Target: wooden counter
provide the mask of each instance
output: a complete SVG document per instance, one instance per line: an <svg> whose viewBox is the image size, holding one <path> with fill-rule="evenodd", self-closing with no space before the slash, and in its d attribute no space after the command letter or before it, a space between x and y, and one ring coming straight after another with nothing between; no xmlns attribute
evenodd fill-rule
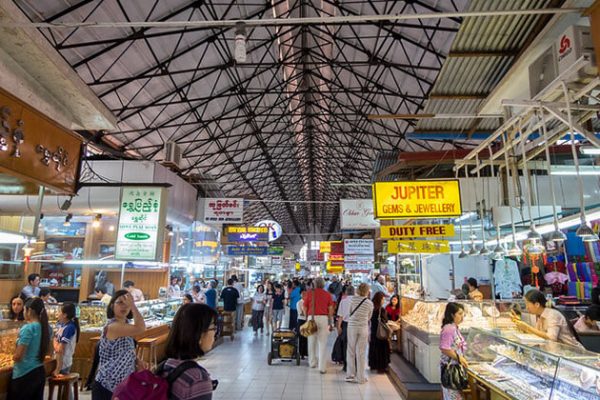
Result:
<svg viewBox="0 0 600 400"><path fill-rule="evenodd" d="M0 371L0 400L4 400L7 398L7 394L9 385L12 375L12 368L8 369ZM46 372L46 376L50 376L56 367L56 360L47 358L47 359L44 363L45 370Z"/></svg>

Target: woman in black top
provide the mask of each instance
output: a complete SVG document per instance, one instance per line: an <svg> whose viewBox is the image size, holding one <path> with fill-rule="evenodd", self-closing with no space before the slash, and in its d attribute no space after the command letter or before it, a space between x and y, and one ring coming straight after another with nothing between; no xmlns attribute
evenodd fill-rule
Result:
<svg viewBox="0 0 600 400"><path fill-rule="evenodd" d="M382 340L377 338L378 323L380 319L383 323L387 323L387 314L383 306L384 298L384 294L381 292L377 292L372 300L374 306L371 321L371 327L368 359L370 370L376 370L381 373L385 372L390 362L390 351L389 340L387 339Z"/></svg>

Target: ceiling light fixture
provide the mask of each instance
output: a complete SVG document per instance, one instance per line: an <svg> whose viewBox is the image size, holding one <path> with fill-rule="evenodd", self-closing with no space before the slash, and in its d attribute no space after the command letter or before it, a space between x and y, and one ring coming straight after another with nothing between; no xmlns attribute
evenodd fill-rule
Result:
<svg viewBox="0 0 600 400"><path fill-rule="evenodd" d="M458 257L460 259L465 258L469 255L465 252L464 248L462 230L462 216L457 220L459 220L460 228L460 245L461 251Z"/></svg>
<svg viewBox="0 0 600 400"><path fill-rule="evenodd" d="M552 202L553 215L554 231L550 235L549 240L556 242L563 242L566 240L566 236L559 228L558 221L558 217L556 207L556 199L555 195L553 179L551 171L551 159L549 149L548 134L547 132L545 114L543 108L540 108L542 130L543 132L545 152L549 182L550 192L551 190Z"/></svg>
<svg viewBox="0 0 600 400"><path fill-rule="evenodd" d="M234 58L237 63L245 63L247 59L246 46L246 32L245 25L243 22L239 22L236 24L235 31Z"/></svg>
<svg viewBox="0 0 600 400"><path fill-rule="evenodd" d="M580 150L582 154L589 155L600 155L600 148L594 147L581 147Z"/></svg>
<svg viewBox="0 0 600 400"><path fill-rule="evenodd" d="M70 227L71 225L71 219L73 218L73 214L69 213L65 218L65 220L63 224L64 227Z"/></svg>
<svg viewBox="0 0 600 400"><path fill-rule="evenodd" d="M513 244L508 253L509 256L518 257L523 253L517 243L516 229L514 220L513 209L510 203L510 199L509 197L508 205L510 209L510 215L512 234ZM508 153L508 149L502 153L504 153L505 165L507 178L511 178L514 182L514 176L511 172L509 164ZM506 148L508 139L508 133L504 132L501 136L504 148Z"/></svg>
<svg viewBox="0 0 600 400"><path fill-rule="evenodd" d="M102 214L96 214L92 223L92 227L94 228L98 228L101 226L101 222Z"/></svg>
<svg viewBox="0 0 600 400"><path fill-rule="evenodd" d="M567 87L564 81L561 81L561 84L565 98L568 122L571 139L571 143L570 144L577 178L579 193L581 223L575 234L586 242L597 241L598 237L589 226L586 219L585 210L584 190L582 177L580 171L579 161L575 144L575 133L572 118L570 98Z"/></svg>
<svg viewBox="0 0 600 400"><path fill-rule="evenodd" d="M525 147L526 137L521 124L521 119L518 123L518 127L520 142L521 151L523 166L523 176L526 184L527 190L527 204L530 223L530 228L527 234L528 239L534 242L541 242L542 237L536 228L533 216L532 207L533 197L532 188L531 188L529 171L527 165L527 153Z"/></svg>

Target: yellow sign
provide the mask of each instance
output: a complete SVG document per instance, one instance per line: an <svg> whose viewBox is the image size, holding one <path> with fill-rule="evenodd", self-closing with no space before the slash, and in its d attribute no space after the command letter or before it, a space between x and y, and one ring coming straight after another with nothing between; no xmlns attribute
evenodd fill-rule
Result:
<svg viewBox="0 0 600 400"><path fill-rule="evenodd" d="M415 238L442 237L454 236L454 225L450 224L446 225L413 225L391 226L381 226L381 238L388 239Z"/></svg>
<svg viewBox="0 0 600 400"><path fill-rule="evenodd" d="M322 241L324 242L320 242L320 253L331 253L331 247L332 243L341 243L340 241L336 241L332 242Z"/></svg>
<svg viewBox="0 0 600 400"><path fill-rule="evenodd" d="M268 227L264 226L265 227L243 226L228 226L227 228L227 232L228 234L239 233L268 233L269 231Z"/></svg>
<svg viewBox="0 0 600 400"><path fill-rule="evenodd" d="M300 271L301 269L301 265L298 261L296 264L295 262L295 269L296 271Z"/></svg>
<svg viewBox="0 0 600 400"><path fill-rule="evenodd" d="M326 271L329 273L342 273L344 269L343 266L335 264L330 261L329 260L326 264Z"/></svg>
<svg viewBox="0 0 600 400"><path fill-rule="evenodd" d="M450 253L450 246L449 241L443 240L400 240L398 241L388 241L388 253L428 253L430 254L445 253Z"/></svg>
<svg viewBox="0 0 600 400"><path fill-rule="evenodd" d="M380 219L435 218L460 216L462 212L459 180L445 180L443 181L421 181L399 182L377 182L373 184L373 194L375 214L375 218Z"/></svg>

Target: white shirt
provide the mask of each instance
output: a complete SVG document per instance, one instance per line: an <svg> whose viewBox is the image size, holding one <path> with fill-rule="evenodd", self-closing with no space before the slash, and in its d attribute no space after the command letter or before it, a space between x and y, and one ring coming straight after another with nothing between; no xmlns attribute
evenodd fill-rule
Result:
<svg viewBox="0 0 600 400"><path fill-rule="evenodd" d="M350 303L352 299L355 296L348 296L344 298L343 298L340 302L337 315L341 317L343 317L342 318L344 322L348 322L348 318L351 311L350 308Z"/></svg>
<svg viewBox="0 0 600 400"><path fill-rule="evenodd" d="M297 303L297 305L298 319L305 320L306 320L306 316L304 312L304 307L303 309L304 302L302 298Z"/></svg>
<svg viewBox="0 0 600 400"><path fill-rule="evenodd" d="M177 298L181 298L181 291L180 286L176 284L177 285L170 285L168 288L168 297L171 299Z"/></svg>
<svg viewBox="0 0 600 400"><path fill-rule="evenodd" d="M239 295L239 297L237 301L238 304L243 304L244 302L244 288L242 284L238 282L236 282L233 287L238 291Z"/></svg>
<svg viewBox="0 0 600 400"><path fill-rule="evenodd" d="M134 301L135 302L137 302L144 301L144 297L143 292L139 289L134 287L129 289L130 294L131 294Z"/></svg>
<svg viewBox="0 0 600 400"><path fill-rule="evenodd" d="M551 340L578 347L583 347L572 334L568 326L566 319L560 311L550 308L545 308L540 317L538 317L536 324L536 328L544 332L549 336Z"/></svg>

